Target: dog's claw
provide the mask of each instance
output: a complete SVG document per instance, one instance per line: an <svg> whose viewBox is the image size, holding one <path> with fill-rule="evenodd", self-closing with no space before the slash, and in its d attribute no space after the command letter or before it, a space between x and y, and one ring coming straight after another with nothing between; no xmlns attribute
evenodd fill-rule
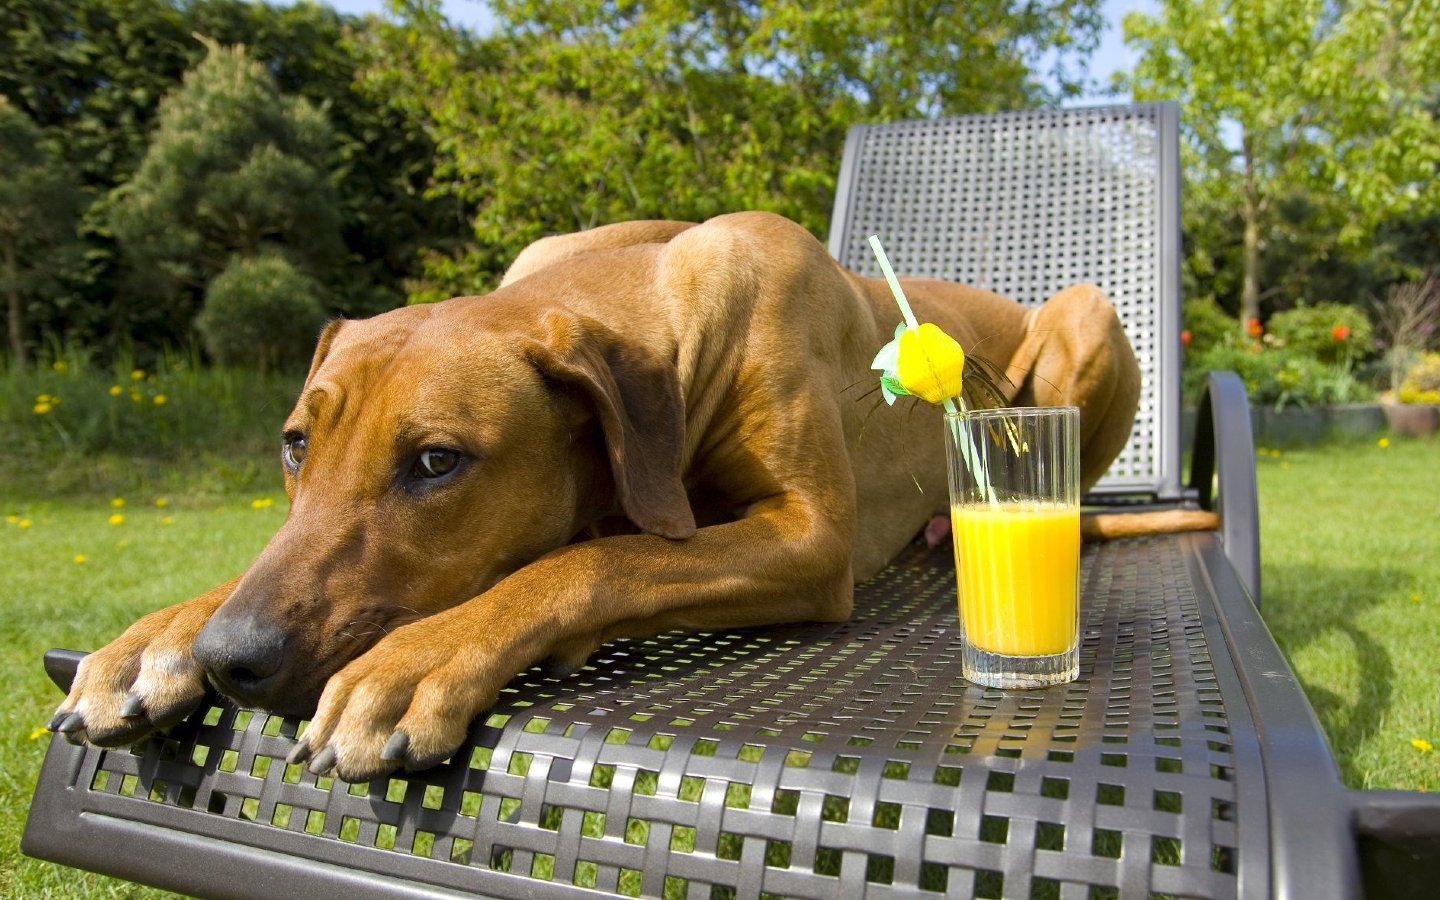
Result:
<svg viewBox="0 0 1440 900"><path fill-rule="evenodd" d="M330 747L325 747L311 760L308 770L313 774L320 776L325 774L334 768L336 761L336 751Z"/></svg>
<svg viewBox="0 0 1440 900"><path fill-rule="evenodd" d="M287 756L286 760L287 764L294 765L302 764L310 758L311 753L311 749L309 745L306 741L302 740L295 745Z"/></svg>
<svg viewBox="0 0 1440 900"><path fill-rule="evenodd" d="M144 704L140 697L135 693L128 694L119 711L120 717L128 719L143 716L145 712Z"/></svg>
<svg viewBox="0 0 1440 900"><path fill-rule="evenodd" d="M84 720L82 715L77 712L71 712L59 724L57 730L63 734L68 735L83 729L84 725Z"/></svg>
<svg viewBox="0 0 1440 900"><path fill-rule="evenodd" d="M52 732L57 732L62 724L71 713L62 710L56 712L47 723L46 728Z"/></svg>
<svg viewBox="0 0 1440 900"><path fill-rule="evenodd" d="M402 731L397 731L391 736L382 749L380 755L381 759L388 762L403 762L410 743L409 735Z"/></svg>

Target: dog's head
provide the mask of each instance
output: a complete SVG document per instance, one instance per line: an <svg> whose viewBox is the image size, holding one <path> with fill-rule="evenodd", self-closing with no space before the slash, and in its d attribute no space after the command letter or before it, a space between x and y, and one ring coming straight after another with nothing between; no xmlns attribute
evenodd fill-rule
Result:
<svg viewBox="0 0 1440 900"><path fill-rule="evenodd" d="M675 365L589 319L554 305L539 304L523 289L508 288L489 296L395 310L368 320L333 322L322 334L303 390L284 426L282 457L291 509L284 524L197 638L192 652L218 688L243 703L301 716L312 711L327 678L394 628L478 596L509 573L566 543L598 518L620 511L642 530L678 540L696 529L680 473L684 420Z"/></svg>

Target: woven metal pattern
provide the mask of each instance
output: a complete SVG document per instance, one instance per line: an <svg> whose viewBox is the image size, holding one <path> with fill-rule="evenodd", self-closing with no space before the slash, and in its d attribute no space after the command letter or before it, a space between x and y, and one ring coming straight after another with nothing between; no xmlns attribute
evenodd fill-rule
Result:
<svg viewBox="0 0 1440 900"><path fill-rule="evenodd" d="M453 760L428 772L355 787L315 776L283 762L299 723L216 705L134 751L88 751L73 777L103 812L454 888L504 894L567 895L586 887L635 896L697 897L950 895L1068 897L1235 896L1240 865L1266 870L1264 790L1236 796L1235 759L1253 753L1254 733L1232 737L1215 667L1231 665L1223 646L1215 655L1180 537L1121 541L1085 549L1081 680L1045 691L1004 692L973 687L959 678L953 559L916 545L860 591L849 623L705 635L674 634L605 647L582 672L560 681L522 674Z"/></svg>
<svg viewBox="0 0 1440 900"><path fill-rule="evenodd" d="M1159 319L1166 271L1178 271L1178 260L1165 260L1163 235L1178 227L1165 207L1158 106L1035 111L912 121L852 129L830 248L842 264L862 274L880 274L866 237L879 233L898 274L953 280L985 288L1034 307L1068 285L1092 282L1104 290L1116 306L1142 369L1141 401L1131 440L1105 476L1108 482L1154 485L1160 477L1160 405L1162 337Z"/></svg>

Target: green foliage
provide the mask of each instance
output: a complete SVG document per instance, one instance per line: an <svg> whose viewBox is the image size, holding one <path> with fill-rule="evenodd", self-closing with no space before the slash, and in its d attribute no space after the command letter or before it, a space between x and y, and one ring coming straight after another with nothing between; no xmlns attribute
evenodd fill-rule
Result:
<svg viewBox="0 0 1440 900"><path fill-rule="evenodd" d="M901 8L882 0L805 4L614 4L604 0L500 2L493 6L502 26L499 36L480 41L448 26L433 1L394 2L401 23L367 31L365 85L423 126L438 148L435 194L456 198L475 211L473 229L480 246L462 257L449 253L433 257L427 296L483 291L521 247L537 237L635 218L701 219L736 209L764 209L787 215L819 234L825 231L846 129L855 121L1024 106L1045 97L1031 70L1049 49L1062 62L1093 48L1100 24L1096 0L982 4L935 2Z"/></svg>
<svg viewBox="0 0 1440 900"><path fill-rule="evenodd" d="M1300 307L1275 314L1267 324L1268 334L1281 346L1328 364L1348 364L1370 353L1373 345L1373 327L1365 313L1357 307L1334 303L1322 303L1312 306Z"/></svg>
<svg viewBox="0 0 1440 900"><path fill-rule="evenodd" d="M146 264L133 265L122 255L111 232L112 191L132 176L147 148L160 101L207 52L197 34L225 45L241 44L273 76L280 90L326 110L333 134L322 166L338 197L341 252L328 267L312 272L325 286L336 309L351 315L371 314L401 302L404 281L418 273L421 246L446 248L465 235L468 215L454 204L424 196L431 178L433 146L423 131L374 96L352 89L358 59L350 35L363 34L371 22L313 3L277 5L235 0L16 0L0 6L0 92L29 115L74 171L87 204L79 228L83 248L59 285L34 299L27 311L27 337L35 345L43 335L66 336L102 347L111 355L126 347L148 360L167 344L189 342L191 316L200 299L199 285L176 292L173 281Z"/></svg>
<svg viewBox="0 0 1440 900"><path fill-rule="evenodd" d="M256 255L264 248L281 246L310 266L323 267L339 254L337 200L324 171L331 132L322 112L306 101L283 96L271 76L240 47L227 49L212 45L210 54L163 103L149 149L132 179L122 189L111 217L115 232L128 254L163 271L176 288L202 289L228 262L232 254Z"/></svg>
<svg viewBox="0 0 1440 900"><path fill-rule="evenodd" d="M1203 388L1206 373L1213 370L1234 370L1245 384L1249 401L1256 405L1267 405L1279 409L1287 407L1361 402L1371 397L1371 390L1356 378L1350 365L1344 362L1331 364L1292 349L1234 340L1213 345L1187 357L1183 377L1183 394L1191 404L1197 400Z"/></svg>
<svg viewBox="0 0 1440 900"><path fill-rule="evenodd" d="M321 302L319 285L277 252L267 252L257 256L236 256L207 286L204 305L195 323L211 356L222 365L254 367L263 373L272 369L292 370L301 367L310 357L317 336L328 317Z"/></svg>
<svg viewBox="0 0 1440 900"><path fill-rule="evenodd" d="M50 470L58 459L121 453L133 459L180 460L215 451L264 455L272 451L281 425L299 387L296 377L224 371L202 365L197 354L163 353L154 368L138 369L123 352L109 366L97 363L91 351L70 345L51 349L41 355L42 364L25 370L13 364L0 370L0 447L23 463L12 460L7 466L18 480L25 481L31 469L39 470L34 477L59 490L67 486L65 470Z"/></svg>
<svg viewBox="0 0 1440 900"><path fill-rule="evenodd" d="M1187 357L1191 357L1223 344L1234 344L1240 333L1238 320L1223 311L1212 297L1187 297L1183 303L1182 316L1183 329L1191 335L1186 347Z"/></svg>
<svg viewBox="0 0 1440 900"><path fill-rule="evenodd" d="M26 114L0 95L0 296L5 297L8 343L11 357L19 366L27 364L29 353L26 324L27 307L62 283L59 276L69 261L67 257L74 244L74 222L78 198L69 172L45 144L41 133Z"/></svg>
<svg viewBox="0 0 1440 900"><path fill-rule="evenodd" d="M1320 269L1334 255L1392 252L1370 244L1379 229L1399 217L1422 217L1440 208L1440 184L1433 176L1440 159L1440 127L1430 109L1440 77L1440 32L1430 24L1440 18L1440 0L1398 5L1372 0L1337 5L1315 0L1164 0L1155 16L1131 12L1123 21L1127 44L1143 54L1127 83L1137 99L1181 98L1187 187L1186 227L1192 240L1191 273L1202 292L1237 298L1242 320L1260 316L1261 302L1298 285L1275 260L1285 251Z"/></svg>
<svg viewBox="0 0 1440 900"><path fill-rule="evenodd" d="M1440 405L1440 353L1424 353L1408 373L1397 394L1401 403L1414 403Z"/></svg>

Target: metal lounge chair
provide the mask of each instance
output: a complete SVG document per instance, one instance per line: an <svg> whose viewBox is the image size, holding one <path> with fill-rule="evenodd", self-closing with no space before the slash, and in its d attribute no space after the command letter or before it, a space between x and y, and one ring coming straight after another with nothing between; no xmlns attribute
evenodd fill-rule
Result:
<svg viewBox="0 0 1440 900"><path fill-rule="evenodd" d="M284 764L298 723L213 702L176 728L132 750L104 751L51 741L22 844L29 854L207 897L643 896L756 898L761 896L1350 897L1366 889L1401 896L1440 874L1440 807L1424 795L1345 791L1312 711L1259 616L1258 525L1250 425L1243 390L1234 375L1214 374L1200 414L1189 488L1180 477L1178 127L1172 104L963 117L855 128L847 141L831 233L831 252L858 271L871 267L864 237L880 232L901 273L956 278L1036 303L1068 282L1095 281L1116 301L1145 371L1145 394L1132 441L1091 500L1119 507L1199 505L1221 512L1221 531L1116 541L1084 549L1081 680L1052 690L1003 692L975 687L959 678L953 558L918 543L859 591L851 622L727 633L670 635L606 646L581 673L559 681L522 673L453 759L435 769L351 787ZM53 651L45 662L57 684L67 684L79 655Z"/></svg>

